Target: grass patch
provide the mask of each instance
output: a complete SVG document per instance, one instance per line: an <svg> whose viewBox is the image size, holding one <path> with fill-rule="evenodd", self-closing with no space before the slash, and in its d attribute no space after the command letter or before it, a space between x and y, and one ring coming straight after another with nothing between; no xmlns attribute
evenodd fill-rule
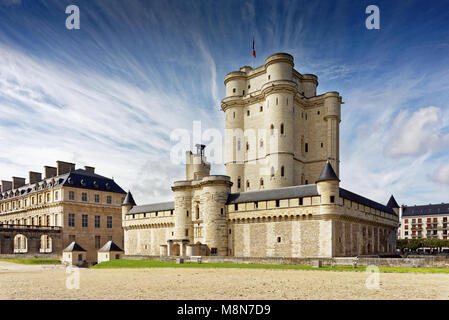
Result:
<svg viewBox="0 0 449 320"><path fill-rule="evenodd" d="M174 262L169 261L147 260L112 260L110 261L101 263L94 266L92 268L104 269L113 268L229 268L252 269L283 269L306 270L335 271L341 271L362 272L366 271L366 267L353 268L352 266L342 266L330 267L326 266L319 268L313 268L312 266L300 265L283 265L261 264L246 264L224 263L191 263L177 264ZM449 268L415 268L385 267L379 267L379 272L392 273L407 273L411 272L418 273L449 273Z"/></svg>
<svg viewBox="0 0 449 320"><path fill-rule="evenodd" d="M0 259L0 261L2 261L20 264L27 265L54 265L61 264L61 262L60 261L56 259L42 258L9 258L5 259Z"/></svg>

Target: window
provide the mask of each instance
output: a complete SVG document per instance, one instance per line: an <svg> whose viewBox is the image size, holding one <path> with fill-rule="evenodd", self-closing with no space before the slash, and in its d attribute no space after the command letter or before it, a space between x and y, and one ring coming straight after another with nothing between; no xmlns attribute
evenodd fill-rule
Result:
<svg viewBox="0 0 449 320"><path fill-rule="evenodd" d="M276 105L278 105L278 98L276 96Z"/></svg>
<svg viewBox="0 0 449 320"><path fill-rule="evenodd" d="M199 206L197 206L196 209L196 219L200 219L200 213Z"/></svg>
<svg viewBox="0 0 449 320"><path fill-rule="evenodd" d="M189 210L187 210L186 215L188 218L189 216Z"/></svg>
<svg viewBox="0 0 449 320"><path fill-rule="evenodd" d="M70 227L74 227L75 225L75 215L71 213L70 212L68 219L68 226Z"/></svg>
<svg viewBox="0 0 449 320"><path fill-rule="evenodd" d="M98 203L100 202L100 196L97 194L95 194L94 199L95 202Z"/></svg>
<svg viewBox="0 0 449 320"><path fill-rule="evenodd" d="M237 183L237 188L241 188L241 180L239 177Z"/></svg>
<svg viewBox="0 0 449 320"><path fill-rule="evenodd" d="M260 112L263 112L263 106L260 106Z"/></svg>
<svg viewBox="0 0 449 320"><path fill-rule="evenodd" d="M318 109L317 114L318 115L320 115L320 111Z"/></svg>
<svg viewBox="0 0 449 320"><path fill-rule="evenodd" d="M271 76L269 74L268 76L268 80L270 80Z"/></svg>
<svg viewBox="0 0 449 320"><path fill-rule="evenodd" d="M74 191L69 191L69 200L75 200L75 195Z"/></svg>
<svg viewBox="0 0 449 320"><path fill-rule="evenodd" d="M275 174L275 170L273 166L271 169L271 177L274 178Z"/></svg>
<svg viewBox="0 0 449 320"><path fill-rule="evenodd" d="M262 177L260 180L260 186L263 186L264 185L264 181Z"/></svg>
<svg viewBox="0 0 449 320"><path fill-rule="evenodd" d="M170 210L170 215L173 215L173 210Z"/></svg>
<svg viewBox="0 0 449 320"><path fill-rule="evenodd" d="M229 229L229 234L233 233L232 232L232 229Z"/></svg>
<svg viewBox="0 0 449 320"><path fill-rule="evenodd" d="M211 255L217 255L217 248L211 248Z"/></svg>
<svg viewBox="0 0 449 320"><path fill-rule="evenodd" d="M308 143L305 143L305 152L308 152Z"/></svg>
<svg viewBox="0 0 449 320"><path fill-rule="evenodd" d="M185 236L187 237L189 234L189 230L187 229L185 229Z"/></svg>
<svg viewBox="0 0 449 320"><path fill-rule="evenodd" d="M246 183L247 188L250 188L250 182L248 179Z"/></svg>
<svg viewBox="0 0 449 320"><path fill-rule="evenodd" d="M250 87L252 86L248 85L248 89L252 88Z"/></svg>
<svg viewBox="0 0 449 320"><path fill-rule="evenodd" d="M335 196L330 196L330 202L333 203L335 202Z"/></svg>
<svg viewBox="0 0 449 320"><path fill-rule="evenodd" d="M101 237L99 236L95 236L95 248L98 249L100 248L101 244Z"/></svg>
<svg viewBox="0 0 449 320"><path fill-rule="evenodd" d="M262 138L260 141L260 148L263 148L264 143Z"/></svg>
<svg viewBox="0 0 449 320"><path fill-rule="evenodd" d="M274 126L275 125L271 124L270 129L270 134L273 135L274 135Z"/></svg>
<svg viewBox="0 0 449 320"><path fill-rule="evenodd" d="M247 110L247 115L249 118L250 114L250 110Z"/></svg>
<svg viewBox="0 0 449 320"><path fill-rule="evenodd" d="M94 221L95 219L95 228L100 228L100 216L95 216Z"/></svg>
<svg viewBox="0 0 449 320"><path fill-rule="evenodd" d="M243 90L242 93L243 97L245 94L245 90Z"/></svg>
<svg viewBox="0 0 449 320"><path fill-rule="evenodd" d="M308 184L308 180L306 178L305 182L306 186Z"/></svg>
<svg viewBox="0 0 449 320"><path fill-rule="evenodd" d="M84 227L84 228L88 227L88 215L84 214L82 216L82 227Z"/></svg>
<svg viewBox="0 0 449 320"><path fill-rule="evenodd" d="M249 151L249 144L247 141L246 146L246 151Z"/></svg>
<svg viewBox="0 0 449 320"><path fill-rule="evenodd" d="M276 207L279 207L280 205L280 200L276 200Z"/></svg>
<svg viewBox="0 0 449 320"><path fill-rule="evenodd" d="M238 211L238 204L234 204L234 210L237 211Z"/></svg>
<svg viewBox="0 0 449 320"><path fill-rule="evenodd" d="M111 204L112 202L112 197L111 196L107 196L107 204Z"/></svg>
<svg viewBox="0 0 449 320"><path fill-rule="evenodd" d="M254 205L254 206L257 210L258 206L258 202L255 202Z"/></svg>
<svg viewBox="0 0 449 320"><path fill-rule="evenodd" d="M82 200L83 202L87 202L87 193L83 192L82 195Z"/></svg>
<svg viewBox="0 0 449 320"><path fill-rule="evenodd" d="M321 141L321 147L322 149L324 145Z"/></svg>
<svg viewBox="0 0 449 320"><path fill-rule="evenodd" d="M284 166L282 166L281 169L281 177L284 177L285 171Z"/></svg>
<svg viewBox="0 0 449 320"><path fill-rule="evenodd" d="M55 193L55 200L56 202L59 198L59 193L57 190ZM32 199L34 200L34 198ZM32 202L34 203L34 201Z"/></svg>
<svg viewBox="0 0 449 320"><path fill-rule="evenodd" d="M280 133L283 134L284 134L284 124L281 124L280 127Z"/></svg>
<svg viewBox="0 0 449 320"><path fill-rule="evenodd" d="M107 228L112 228L112 216L107 216Z"/></svg>
<svg viewBox="0 0 449 320"><path fill-rule="evenodd" d="M281 237L277 237L277 242L280 243L281 241Z"/></svg>
<svg viewBox="0 0 449 320"><path fill-rule="evenodd" d="M224 208L221 208L220 211L220 215L223 216L224 212Z"/></svg>
<svg viewBox="0 0 449 320"><path fill-rule="evenodd" d="M233 87L233 93L237 92L236 91L235 87L234 89Z"/></svg>
<svg viewBox="0 0 449 320"><path fill-rule="evenodd" d="M299 198L299 205L303 205L303 198Z"/></svg>

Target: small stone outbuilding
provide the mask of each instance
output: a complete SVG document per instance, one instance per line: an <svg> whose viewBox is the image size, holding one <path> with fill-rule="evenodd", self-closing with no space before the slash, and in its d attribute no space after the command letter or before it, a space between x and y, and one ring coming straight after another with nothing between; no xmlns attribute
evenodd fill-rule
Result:
<svg viewBox="0 0 449 320"><path fill-rule="evenodd" d="M63 264L74 265L80 266L86 263L87 259L87 251L80 246L80 245L73 241L70 245L63 250L62 259L63 260L61 260Z"/></svg>
<svg viewBox="0 0 449 320"><path fill-rule="evenodd" d="M113 241L108 241L102 248L98 250L98 263L117 259L121 259L122 255L124 252L121 248L116 245Z"/></svg>

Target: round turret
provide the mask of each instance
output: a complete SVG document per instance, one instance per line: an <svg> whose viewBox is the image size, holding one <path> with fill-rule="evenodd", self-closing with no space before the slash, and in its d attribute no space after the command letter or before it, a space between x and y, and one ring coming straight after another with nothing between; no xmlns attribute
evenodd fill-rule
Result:
<svg viewBox="0 0 449 320"><path fill-rule="evenodd" d="M308 98L316 96L316 94L318 83L318 78L316 75L310 74L304 74L302 75L301 86L305 97Z"/></svg>
<svg viewBox="0 0 449 320"><path fill-rule="evenodd" d="M267 77L267 81L286 80L292 80L292 76L294 64L293 58L290 54L284 53L277 53L268 57L265 62L266 71Z"/></svg>

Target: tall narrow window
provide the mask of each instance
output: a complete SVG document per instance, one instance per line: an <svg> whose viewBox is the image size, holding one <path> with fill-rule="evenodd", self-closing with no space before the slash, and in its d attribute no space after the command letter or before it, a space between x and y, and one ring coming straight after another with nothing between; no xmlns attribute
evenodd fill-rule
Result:
<svg viewBox="0 0 449 320"><path fill-rule="evenodd" d="M303 198L299 198L299 205L303 205Z"/></svg>
<svg viewBox="0 0 449 320"><path fill-rule="evenodd" d="M107 216L107 228L112 228L112 216Z"/></svg>
<svg viewBox="0 0 449 320"><path fill-rule="evenodd" d="M68 217L68 226L70 227L74 227L75 225L75 215L70 213ZM32 221L32 224L34 224L34 221ZM33 218L32 220L34 220Z"/></svg>
<svg viewBox="0 0 449 320"><path fill-rule="evenodd" d="M282 166L281 169L281 176L284 177L285 171L284 166Z"/></svg>
<svg viewBox="0 0 449 320"><path fill-rule="evenodd" d="M278 105L278 98L276 98L276 105Z"/></svg>
<svg viewBox="0 0 449 320"><path fill-rule="evenodd" d="M246 183L247 188L250 188L250 182L248 179Z"/></svg>
<svg viewBox="0 0 449 320"><path fill-rule="evenodd" d="M84 214L82 216L82 227L84 228L88 227L88 215Z"/></svg>
<svg viewBox="0 0 449 320"><path fill-rule="evenodd" d="M237 183L237 188L241 188L241 180L239 177Z"/></svg>
<svg viewBox="0 0 449 320"><path fill-rule="evenodd" d="M273 135L274 135L274 126L275 125L271 124L270 129L270 134Z"/></svg>
<svg viewBox="0 0 449 320"><path fill-rule="evenodd" d="M197 204L196 211L196 219L199 219L200 217L200 212L199 207Z"/></svg>
<svg viewBox="0 0 449 320"><path fill-rule="evenodd" d="M263 186L264 185L264 181L262 177L260 180L260 186Z"/></svg>
<svg viewBox="0 0 449 320"><path fill-rule="evenodd" d="M280 200L276 200L276 207L279 207L280 205Z"/></svg>
<svg viewBox="0 0 449 320"><path fill-rule="evenodd" d="M280 127L280 133L283 134L284 134L284 124L281 124Z"/></svg>
<svg viewBox="0 0 449 320"><path fill-rule="evenodd" d="M275 171L274 167L271 167L271 177L273 178L275 175Z"/></svg>
<svg viewBox="0 0 449 320"><path fill-rule="evenodd" d="M234 204L234 211L238 211L238 204Z"/></svg>
<svg viewBox="0 0 449 320"><path fill-rule="evenodd" d="M305 143L305 152L308 152L308 143Z"/></svg>

